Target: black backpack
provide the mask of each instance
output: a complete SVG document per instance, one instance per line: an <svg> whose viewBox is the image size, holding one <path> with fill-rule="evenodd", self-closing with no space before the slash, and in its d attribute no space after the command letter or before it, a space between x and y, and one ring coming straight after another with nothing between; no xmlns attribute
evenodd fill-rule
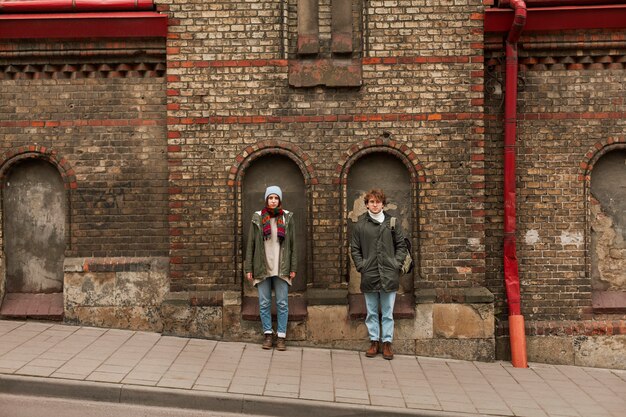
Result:
<svg viewBox="0 0 626 417"><path fill-rule="evenodd" d="M407 254L401 265L401 273L404 275L410 273L414 268L414 262L411 255L412 251L412 245L410 239L405 237L404 241L407 247ZM395 238L396 240L395 232L396 218L391 216L390 222L390 226L395 246Z"/></svg>

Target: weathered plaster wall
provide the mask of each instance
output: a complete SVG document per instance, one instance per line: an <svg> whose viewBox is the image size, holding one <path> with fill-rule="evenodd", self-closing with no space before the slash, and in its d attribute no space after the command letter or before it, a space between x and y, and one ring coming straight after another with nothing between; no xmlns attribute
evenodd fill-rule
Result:
<svg viewBox="0 0 626 417"><path fill-rule="evenodd" d="M44 161L29 159L14 165L7 171L2 186L2 211L6 214L3 220L4 236L4 251L7 263L5 284L8 292L17 293L61 293L63 283L63 264L66 245L66 236L68 212L67 196L61 176L54 166Z"/></svg>
<svg viewBox="0 0 626 417"><path fill-rule="evenodd" d="M592 259L592 285L594 290L613 291L626 291L626 246L621 231L616 230L613 218L602 210L602 205L591 203L591 209L592 251L591 255Z"/></svg>
<svg viewBox="0 0 626 417"><path fill-rule="evenodd" d="M101 327L108 327L155 331L160 332L164 329L161 311L161 306L169 290L168 265L168 258L67 258L65 262L64 297L65 321Z"/></svg>
<svg viewBox="0 0 626 417"><path fill-rule="evenodd" d="M603 155L595 162L591 175L590 191L591 195L590 203L591 237L591 270L592 286L594 290L607 291L626 291L626 190L626 151L618 149Z"/></svg>

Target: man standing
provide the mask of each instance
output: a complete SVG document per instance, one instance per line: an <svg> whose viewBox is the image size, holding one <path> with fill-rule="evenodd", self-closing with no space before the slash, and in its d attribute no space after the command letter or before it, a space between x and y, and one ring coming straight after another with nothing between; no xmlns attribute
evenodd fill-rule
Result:
<svg viewBox="0 0 626 417"><path fill-rule="evenodd" d="M357 270L361 275L361 284L360 289L364 293L367 311L365 323L367 327L371 344L369 348L365 353L367 357L374 357L379 353L381 340L380 333L379 306L382 316L382 346L383 358L389 360L393 359L392 345L394 330L393 312L396 295L399 285L401 267L407 253L407 247L402 233L397 224L392 232L390 222L392 217L385 213L383 209L387 202L384 192L379 189L374 189L365 194L364 201L367 211L360 217L353 230L350 245L352 258Z"/></svg>

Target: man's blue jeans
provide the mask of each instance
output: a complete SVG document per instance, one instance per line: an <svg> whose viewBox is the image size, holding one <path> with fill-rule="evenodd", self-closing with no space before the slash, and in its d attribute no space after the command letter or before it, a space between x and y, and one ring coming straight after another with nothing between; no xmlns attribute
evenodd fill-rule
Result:
<svg viewBox="0 0 626 417"><path fill-rule="evenodd" d="M257 285L259 297L260 316L264 334L272 333L271 299L272 293L272 287L274 287L276 297L277 317L277 335L282 338L286 337L287 324L288 318L288 292L289 284L284 280L276 276L272 276L265 279Z"/></svg>
<svg viewBox="0 0 626 417"><path fill-rule="evenodd" d="M393 312L396 296L396 292L368 292L364 293L367 311L367 315L365 321L371 341L381 341L380 336L379 304L382 318L382 342L393 342L394 326Z"/></svg>

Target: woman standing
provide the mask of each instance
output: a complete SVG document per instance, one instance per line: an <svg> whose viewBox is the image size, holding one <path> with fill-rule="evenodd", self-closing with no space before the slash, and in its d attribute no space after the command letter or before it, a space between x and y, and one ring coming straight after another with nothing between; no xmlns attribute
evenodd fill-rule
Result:
<svg viewBox="0 0 626 417"><path fill-rule="evenodd" d="M273 337L271 307L272 286L275 290L277 313L277 336L276 349L282 351L286 350L285 342L288 317L288 289L296 275L296 265L295 226L293 220L293 214L282 208L282 190L277 186L268 186L265 192L265 208L253 214L249 232L244 267L244 272L248 281L257 287L259 295L260 316L264 334L263 349L271 349L273 345Z"/></svg>

